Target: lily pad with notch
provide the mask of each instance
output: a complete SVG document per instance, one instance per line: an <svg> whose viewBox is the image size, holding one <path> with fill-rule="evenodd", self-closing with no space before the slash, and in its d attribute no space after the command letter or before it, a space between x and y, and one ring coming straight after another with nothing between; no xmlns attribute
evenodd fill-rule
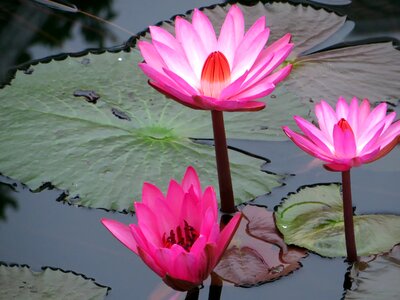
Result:
<svg viewBox="0 0 400 300"><path fill-rule="evenodd" d="M325 185L319 185L302 187L295 193L289 194L287 198L276 208L275 215L276 223L277 227L284 237L285 243L303 247L320 255L328 257L337 257L346 256L346 251L342 205L342 198L340 188L340 184L329 184ZM362 256L366 256L388 251L396 244L400 242L400 216L392 215L375 214L373 215L354 215L354 221L355 235L358 255Z"/></svg>

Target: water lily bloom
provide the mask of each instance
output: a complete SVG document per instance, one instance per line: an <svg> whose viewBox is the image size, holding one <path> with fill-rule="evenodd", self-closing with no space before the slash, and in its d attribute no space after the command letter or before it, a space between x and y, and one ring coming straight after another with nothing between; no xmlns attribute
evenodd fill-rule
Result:
<svg viewBox="0 0 400 300"><path fill-rule="evenodd" d="M256 100L269 94L274 90L275 86L289 74L292 67L290 64L273 72L288 56L294 44L290 43L291 37L288 33L265 49L270 30L266 26L265 16L258 19L245 34L244 29L244 17L238 6L232 5L227 14L219 34L218 39L210 21L204 13L197 9L193 12L192 23L179 16L175 19L175 37L164 29L156 26L150 26L150 31L152 42L139 41L138 45L145 61L139 65L143 71L150 79L149 83L156 89L167 96L187 106L195 109L225 111L251 111L262 110L266 103Z"/></svg>
<svg viewBox="0 0 400 300"><path fill-rule="evenodd" d="M318 120L319 128L299 116L295 116L294 119L303 133L302 134L294 132L285 125L283 129L287 136L298 146L307 153L328 163L323 166L330 171L347 171L354 167L377 160L390 152L399 143L400 129L400 120L392 123L396 116L395 112L387 113L387 103L382 103L371 110L369 101L365 99L359 104L358 98L353 98L348 105L344 98L340 97L336 105L336 111L323 100L315 106L315 112Z"/></svg>
<svg viewBox="0 0 400 300"><path fill-rule="evenodd" d="M160 276L167 285L179 291L186 291L198 286L205 280L217 264L239 225L241 214L236 214L221 232L219 228L216 196L213 187L207 187L203 192L196 172L193 167L188 167L181 184L171 179L166 197L156 186L149 183L143 183L142 202L134 202L138 221L138 224L126 225L110 219L102 219L102 222L113 235L128 248L135 253L156 273Z"/></svg>

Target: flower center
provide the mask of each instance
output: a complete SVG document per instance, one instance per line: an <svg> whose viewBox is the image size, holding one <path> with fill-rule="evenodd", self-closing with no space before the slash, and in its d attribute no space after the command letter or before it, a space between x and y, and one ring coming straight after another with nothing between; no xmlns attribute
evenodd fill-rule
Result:
<svg viewBox="0 0 400 300"><path fill-rule="evenodd" d="M205 62L202 70L201 79L201 88L204 95L215 98L219 98L221 91L229 84L231 79L231 75L229 63L224 54L218 51L214 51L207 58Z"/></svg>
<svg viewBox="0 0 400 300"><path fill-rule="evenodd" d="M172 245L177 244L183 247L186 251L190 251L190 250L192 246L199 236L199 233L191 226L185 221L184 220L184 225L185 223L183 230L181 226L177 226L175 231L171 229L168 237L167 234L168 233L164 233L162 240L164 247L169 248L173 247L172 246Z"/></svg>
<svg viewBox="0 0 400 300"><path fill-rule="evenodd" d="M352 132L352 129L350 125L347 121L346 119L342 118L341 118L337 124L342 130L343 131L347 130L351 130Z"/></svg>

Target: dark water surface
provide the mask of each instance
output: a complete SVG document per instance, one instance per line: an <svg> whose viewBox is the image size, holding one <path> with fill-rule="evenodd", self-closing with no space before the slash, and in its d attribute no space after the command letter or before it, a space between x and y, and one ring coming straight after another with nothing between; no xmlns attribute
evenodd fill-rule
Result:
<svg viewBox="0 0 400 300"><path fill-rule="evenodd" d="M39 271L44 265L73 271L94 279L99 284L112 287L106 299L161 299L158 295L168 289L154 273L137 257L116 240L99 222L104 217L115 219L125 223L136 223L135 216L67 205L56 201L62 193L56 190L45 190L39 193L31 193L28 188L5 177L0 177L0 190L1 204L6 203L3 211L5 219L0 219L0 261L7 263L28 264L32 270ZM32 59L37 59L63 52L78 52L88 48L109 47L121 45L129 38L129 34L83 17L62 14L43 7L33 9L31 1L0 1L0 74L4 74L4 70ZM344 275L348 267L343 258L329 259L312 254L302 260L303 268L277 281L248 289L224 285L221 299L341 299L343 292ZM265 205L272 210L288 193L296 191L300 186L321 183L340 181L340 173L327 172L314 160L302 152L291 142L265 142L229 141L231 146L261 157L267 158L272 161L261 169L288 175L284 186L274 189L272 193L258 198L253 202ZM386 157L372 164L352 169L353 199L357 214L368 213L390 213L400 214L399 194L400 154L398 146ZM213 4L215 1L185 0L154 0L140 1L118 0L101 0L91 6L84 4L83 9L108 19L135 33L150 25L192 8ZM350 14L352 19L358 21L350 35L340 37L338 42L352 42L369 38L399 38L399 6L396 1L382 1L378 7L365 0L336 9ZM208 281L200 292L200 299L208 299ZM19 16L29 20L28 25L22 26Z"/></svg>

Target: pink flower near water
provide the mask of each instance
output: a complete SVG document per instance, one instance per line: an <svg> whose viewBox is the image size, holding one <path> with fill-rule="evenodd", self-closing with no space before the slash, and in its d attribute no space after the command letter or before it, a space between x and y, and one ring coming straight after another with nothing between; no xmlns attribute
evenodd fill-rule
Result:
<svg viewBox="0 0 400 300"><path fill-rule="evenodd" d="M175 289L181 291L189 290L199 285L207 278L219 261L223 253L228 245L240 222L241 214L236 214L221 232L219 228L216 196L213 187L207 187L203 194L197 173L192 167L188 167L181 184L171 179L166 197L156 186L149 183L143 184L142 202L135 203L138 224L126 225L110 219L102 219L102 222L113 235L128 248L134 252L156 273L161 277L166 284Z"/></svg>
<svg viewBox="0 0 400 300"><path fill-rule="evenodd" d="M138 45L145 61L139 65L143 71L150 79L149 83L156 89L167 96L189 107L196 109L224 111L256 111L264 108L266 103L256 100L269 94L274 90L275 86L289 74L292 67L290 64L272 73L288 56L293 46L290 42L291 37L289 33L265 49L270 31L266 26L266 17L259 18L245 34L244 29L244 17L239 7L233 4L227 15L217 38L212 24L205 14L195 8L191 23L180 16L175 18L175 37L161 27L150 26L152 42L139 41Z"/></svg>
<svg viewBox="0 0 400 300"><path fill-rule="evenodd" d="M399 143L400 129L400 121L393 122L396 116L395 112L387 113L387 103L382 103L371 110L369 101L364 99L359 106L358 98L353 98L348 105L343 97L340 97L336 105L336 111L323 100L315 106L315 112L318 120L319 128L299 116L295 116L294 119L303 133L302 134L294 132L285 125L283 129L287 136L298 146L307 153L328 163L323 166L332 171L346 171L352 168L363 164L372 162L388 154Z"/></svg>

